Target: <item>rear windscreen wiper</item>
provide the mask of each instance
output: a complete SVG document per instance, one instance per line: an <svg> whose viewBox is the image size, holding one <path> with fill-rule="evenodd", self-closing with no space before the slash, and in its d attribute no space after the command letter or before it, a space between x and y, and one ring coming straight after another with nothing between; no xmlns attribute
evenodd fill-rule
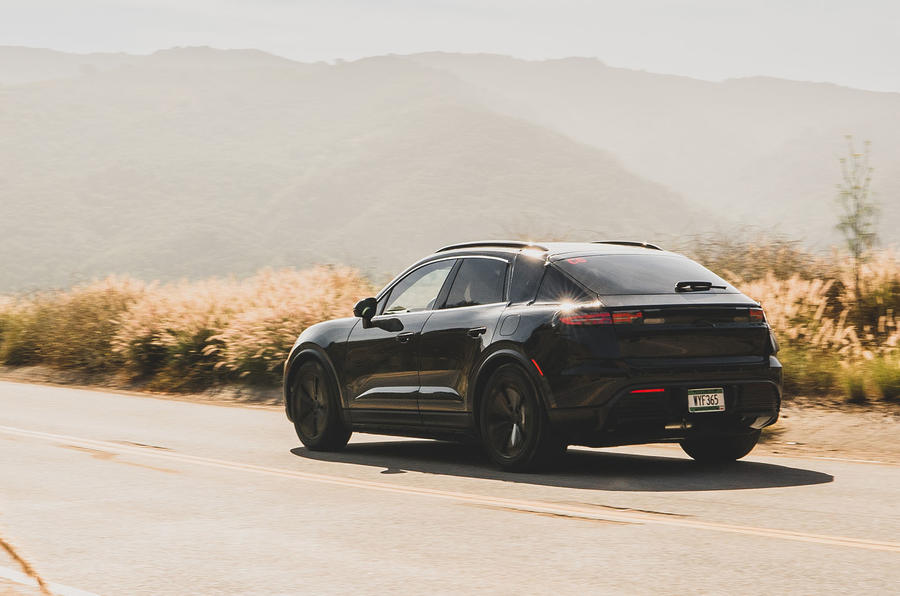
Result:
<svg viewBox="0 0 900 596"><path fill-rule="evenodd" d="M713 285L712 282L704 281L680 281L676 283L675 291L678 292L707 291L714 288L717 289L726 289L726 286Z"/></svg>

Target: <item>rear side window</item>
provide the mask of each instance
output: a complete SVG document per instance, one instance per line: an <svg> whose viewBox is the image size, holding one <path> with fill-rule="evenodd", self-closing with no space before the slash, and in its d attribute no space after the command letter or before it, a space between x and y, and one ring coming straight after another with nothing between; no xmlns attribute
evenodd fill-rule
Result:
<svg viewBox="0 0 900 596"><path fill-rule="evenodd" d="M584 302L597 299L588 295L584 290L579 287L553 266L545 267L545 273L536 300L538 302Z"/></svg>
<svg viewBox="0 0 900 596"><path fill-rule="evenodd" d="M504 302L504 288L506 279L507 263L501 260L482 258L464 258L451 287L446 304L446 308L452 308Z"/></svg>
<svg viewBox="0 0 900 596"><path fill-rule="evenodd" d="M512 303L521 303L533 301L545 270L545 261L543 257L537 258L526 254L520 253L516 258L510 286L509 298Z"/></svg>
<svg viewBox="0 0 900 596"><path fill-rule="evenodd" d="M712 288L707 292L718 293L738 293L735 289L721 278L704 267L684 256L663 253L661 254L633 254L593 255L557 260L554 264L584 285L600 295L659 294L675 294L678 282L694 281L708 282L721 288Z"/></svg>

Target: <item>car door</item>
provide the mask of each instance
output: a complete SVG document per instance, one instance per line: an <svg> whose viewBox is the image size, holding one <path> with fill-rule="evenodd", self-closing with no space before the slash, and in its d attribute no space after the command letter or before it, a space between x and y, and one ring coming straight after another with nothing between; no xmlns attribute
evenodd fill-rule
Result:
<svg viewBox="0 0 900 596"><path fill-rule="evenodd" d="M351 421L356 424L374 424L419 425L421 421L418 412L417 396L419 385L419 369L417 351L421 331L448 280L457 259L444 259L430 262L411 271L392 285L379 301L378 314L372 318L371 325L365 326L361 320L353 329L348 340L345 367L345 393L349 399Z"/></svg>
<svg viewBox="0 0 900 596"><path fill-rule="evenodd" d="M432 427L464 427L469 423L467 409L468 385L474 366L483 350L490 342L501 314L507 305L506 292L509 264L505 258L486 256L472 256L461 259L443 307L432 314L425 323L419 343L420 380L419 397L419 409L424 425Z"/></svg>

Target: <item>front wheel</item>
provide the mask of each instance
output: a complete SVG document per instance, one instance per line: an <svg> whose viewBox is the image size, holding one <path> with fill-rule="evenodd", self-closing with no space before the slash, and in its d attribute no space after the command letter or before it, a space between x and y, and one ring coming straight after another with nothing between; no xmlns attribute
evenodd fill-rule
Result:
<svg viewBox="0 0 900 596"><path fill-rule="evenodd" d="M336 451L342 449L347 443L352 432L345 427L341 419L339 400L333 379L318 361L306 361L297 369L292 382L291 398L293 402L293 419L296 432L304 446L315 451Z"/></svg>
<svg viewBox="0 0 900 596"><path fill-rule="evenodd" d="M760 431L756 430L747 434L705 437L681 441L680 445L685 452L696 461L704 463L725 463L735 461L749 454L756 445L760 436Z"/></svg>
<svg viewBox="0 0 900 596"><path fill-rule="evenodd" d="M508 471L530 471L543 467L565 451L566 445L553 434L535 387L518 365L506 364L497 369L487 383L480 408L480 431L485 450L492 461L502 469Z"/></svg>

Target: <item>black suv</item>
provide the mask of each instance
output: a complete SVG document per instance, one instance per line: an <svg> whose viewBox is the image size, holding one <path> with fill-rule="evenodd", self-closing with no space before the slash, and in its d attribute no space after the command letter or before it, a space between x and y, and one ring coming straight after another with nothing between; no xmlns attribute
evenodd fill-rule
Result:
<svg viewBox="0 0 900 596"><path fill-rule="evenodd" d="M342 449L353 431L460 440L480 439L491 459L504 470L525 470L550 461L570 444L600 446L677 441L692 458L701 461L734 461L753 450L762 428L777 421L783 368L775 356L778 347L759 304L692 259L640 242L542 243L488 241L449 245L409 267L374 297L359 301L352 317L313 324L300 335L285 364L284 393L287 414L303 444L314 451Z"/></svg>

